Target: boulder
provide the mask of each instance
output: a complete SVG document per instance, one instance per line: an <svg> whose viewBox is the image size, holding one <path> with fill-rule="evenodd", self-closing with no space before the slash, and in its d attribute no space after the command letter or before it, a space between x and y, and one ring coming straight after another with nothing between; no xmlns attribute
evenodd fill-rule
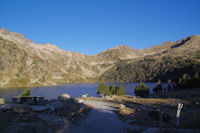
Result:
<svg viewBox="0 0 200 133"><path fill-rule="evenodd" d="M113 98L117 98L117 96L115 95L110 96Z"/></svg>
<svg viewBox="0 0 200 133"><path fill-rule="evenodd" d="M48 110L49 107L47 106L42 106L34 105L36 106L31 106L31 111L36 112L42 112Z"/></svg>
<svg viewBox="0 0 200 133"><path fill-rule="evenodd" d="M13 97L12 100L13 105L14 104L18 104L20 102L20 98L18 97Z"/></svg>
<svg viewBox="0 0 200 133"><path fill-rule="evenodd" d="M11 104L2 104L4 105L0 105L0 110L5 111L11 110L12 108Z"/></svg>
<svg viewBox="0 0 200 133"><path fill-rule="evenodd" d="M83 103L85 101L81 99L79 101L78 99L78 103Z"/></svg>
<svg viewBox="0 0 200 133"><path fill-rule="evenodd" d="M58 99L61 100L66 100L70 99L70 95L68 94L63 94L59 96Z"/></svg>
<svg viewBox="0 0 200 133"><path fill-rule="evenodd" d="M126 108L124 104L120 104L120 110L125 110Z"/></svg>
<svg viewBox="0 0 200 133"><path fill-rule="evenodd" d="M84 94L86 95L82 95L82 98L87 98L88 94Z"/></svg>
<svg viewBox="0 0 200 133"><path fill-rule="evenodd" d="M112 96L106 96L104 97L108 100L113 100Z"/></svg>
<svg viewBox="0 0 200 133"><path fill-rule="evenodd" d="M0 105L3 104L5 104L5 99L4 98L0 98Z"/></svg>
<svg viewBox="0 0 200 133"><path fill-rule="evenodd" d="M16 104L12 105L12 111L16 113L25 113L29 112L29 106L26 104Z"/></svg>

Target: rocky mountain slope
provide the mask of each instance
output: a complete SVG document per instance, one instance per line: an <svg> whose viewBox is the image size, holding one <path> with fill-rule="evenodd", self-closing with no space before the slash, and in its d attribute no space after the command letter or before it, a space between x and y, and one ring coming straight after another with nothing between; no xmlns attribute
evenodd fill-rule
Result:
<svg viewBox="0 0 200 133"><path fill-rule="evenodd" d="M102 81L111 82L125 82L148 81L157 81L160 79L166 82L171 79L172 80L179 80L177 79L184 76L182 75L187 75L191 77L197 72L200 72L200 36L196 35L189 37L183 39L176 42L169 42L165 43L162 45L149 48L142 51L147 55L141 58L125 60L116 63L114 67L110 69L100 76L100 80ZM160 51L159 50L162 52L158 53L160 52L153 53L156 51Z"/></svg>
<svg viewBox="0 0 200 133"><path fill-rule="evenodd" d="M116 82L120 81L125 82L134 81L138 81L144 78L147 80L152 80L157 79L148 72L154 69L164 70L165 68L161 66L163 62L165 63L169 60L164 60L165 58L176 57L184 58L184 60L192 60L190 65L194 66L194 62L198 65L199 57L200 37L197 35L180 40L176 42L167 42L159 46L152 47L142 50L136 50L124 45L116 47L106 50L99 54L90 56L75 52L65 51L52 44L37 44L27 39L23 35L14 32L10 32L6 29L0 28L0 88L7 87L35 86L40 85L52 85L64 83L90 82L105 81ZM149 76L142 76L141 71ZM155 73L157 77L162 75ZM179 64L179 62L174 62L175 64ZM153 66L157 66L152 68L149 66Z"/></svg>

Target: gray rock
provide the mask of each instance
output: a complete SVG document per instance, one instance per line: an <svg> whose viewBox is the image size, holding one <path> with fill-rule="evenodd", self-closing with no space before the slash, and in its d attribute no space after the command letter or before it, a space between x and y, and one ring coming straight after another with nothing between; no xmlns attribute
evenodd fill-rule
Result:
<svg viewBox="0 0 200 133"><path fill-rule="evenodd" d="M5 111L11 110L12 108L11 104L2 104L4 105L0 105L0 110Z"/></svg>
<svg viewBox="0 0 200 133"><path fill-rule="evenodd" d="M68 94L63 94L59 96L58 99L61 100L66 100L70 99L70 95Z"/></svg>
<svg viewBox="0 0 200 133"><path fill-rule="evenodd" d="M0 105L3 104L5 104L5 99L4 98L0 98Z"/></svg>
<svg viewBox="0 0 200 133"><path fill-rule="evenodd" d="M12 111L16 113L25 113L29 112L30 108L29 109L29 105L25 104L13 104L12 107Z"/></svg>
<svg viewBox="0 0 200 133"><path fill-rule="evenodd" d="M84 94L86 95L82 95L82 98L87 98L88 94Z"/></svg>
<svg viewBox="0 0 200 133"><path fill-rule="evenodd" d="M104 97L108 100L113 100L112 96L106 96Z"/></svg>
<svg viewBox="0 0 200 133"><path fill-rule="evenodd" d="M124 104L120 104L120 110L125 110L126 108Z"/></svg>
<svg viewBox="0 0 200 133"><path fill-rule="evenodd" d="M117 96L116 95L112 95L112 98L116 98Z"/></svg>
<svg viewBox="0 0 200 133"><path fill-rule="evenodd" d="M83 103L85 101L81 99L79 101L78 99L78 103Z"/></svg>

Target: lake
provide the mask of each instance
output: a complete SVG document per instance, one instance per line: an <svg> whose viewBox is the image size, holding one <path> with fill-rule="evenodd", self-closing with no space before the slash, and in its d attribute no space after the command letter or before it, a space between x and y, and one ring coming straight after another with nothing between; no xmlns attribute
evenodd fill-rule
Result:
<svg viewBox="0 0 200 133"><path fill-rule="evenodd" d="M76 84L68 84L53 86L49 86L35 87L30 89L31 91L31 95L38 96L43 96L47 99L52 99L56 98L60 95L64 93L66 93L70 95L72 97L80 97L85 94L87 93L89 97L94 96L92 97L97 97L100 95L96 94L98 86L98 83L78 83ZM19 95L24 89L19 88L13 89L0 89L0 98L4 98L8 99L15 96ZM125 94L128 95L134 95L134 88L140 83L122 83L125 89ZM145 83L145 85L149 86L150 90L150 93L152 93L152 89L156 86L156 83ZM106 85L112 85L119 86L119 83L106 83ZM164 83L161 85L165 86L168 84Z"/></svg>

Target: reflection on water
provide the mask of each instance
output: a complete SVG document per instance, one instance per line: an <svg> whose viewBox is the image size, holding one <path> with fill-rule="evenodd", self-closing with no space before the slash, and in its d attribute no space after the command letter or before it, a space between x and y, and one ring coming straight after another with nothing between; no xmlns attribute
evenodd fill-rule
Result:
<svg viewBox="0 0 200 133"><path fill-rule="evenodd" d="M72 97L80 97L85 94L86 94L87 92L88 96L92 96L96 97L100 95L96 94L98 85L98 83L80 83L78 84L69 84L54 86L39 87L31 88L31 94L37 96L43 96L48 99L51 99L56 98L60 95L64 93L66 93L70 95ZM0 89L0 97L6 98L10 98L18 95L24 90L22 89L16 88L18 89ZM128 95L134 95L134 89L138 83L123 83L123 85L125 89L125 93ZM150 90L150 92L152 92L152 88L155 87L156 83L145 83L145 85L149 86ZM108 85L115 85L119 86L119 83L105 83ZM165 86L166 86L166 84L162 84Z"/></svg>

